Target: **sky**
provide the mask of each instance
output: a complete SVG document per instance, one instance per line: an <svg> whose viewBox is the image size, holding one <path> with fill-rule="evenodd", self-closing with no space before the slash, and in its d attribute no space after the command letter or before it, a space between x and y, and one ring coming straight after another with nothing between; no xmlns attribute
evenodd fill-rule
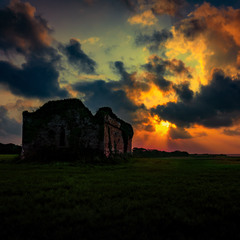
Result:
<svg viewBox="0 0 240 240"><path fill-rule="evenodd" d="M0 142L21 144L22 110L34 111L48 101L67 98L79 98L95 114L98 108L105 106L111 107L114 113L124 120L132 124L134 130L133 147L142 147L167 151L181 150L191 153L215 153L240 154L240 1L232 0L225 1L177 0L30 0L0 0Z"/></svg>

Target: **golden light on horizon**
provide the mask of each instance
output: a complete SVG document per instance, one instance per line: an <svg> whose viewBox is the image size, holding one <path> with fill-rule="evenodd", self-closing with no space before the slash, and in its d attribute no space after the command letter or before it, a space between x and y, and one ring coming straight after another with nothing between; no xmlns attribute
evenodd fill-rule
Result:
<svg viewBox="0 0 240 240"><path fill-rule="evenodd" d="M151 118L151 122L152 122L155 128L155 132L160 135L163 136L163 135L167 135L168 132L170 127L176 128L176 125L171 123L167 121L160 120L158 116L156 114L155 116Z"/></svg>

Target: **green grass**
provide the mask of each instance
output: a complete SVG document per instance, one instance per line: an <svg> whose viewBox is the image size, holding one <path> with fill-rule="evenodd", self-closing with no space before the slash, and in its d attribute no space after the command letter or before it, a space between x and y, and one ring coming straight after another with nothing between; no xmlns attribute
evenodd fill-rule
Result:
<svg viewBox="0 0 240 240"><path fill-rule="evenodd" d="M0 163L6 162L7 163L11 162L11 163L19 158L19 155L15 154L0 154Z"/></svg>
<svg viewBox="0 0 240 240"><path fill-rule="evenodd" d="M49 164L23 163L10 160L15 156L0 156L0 239L7 239L126 239L211 239L240 239L240 158L183 158L131 159L127 162L111 165L98 165L74 163L53 163Z"/></svg>

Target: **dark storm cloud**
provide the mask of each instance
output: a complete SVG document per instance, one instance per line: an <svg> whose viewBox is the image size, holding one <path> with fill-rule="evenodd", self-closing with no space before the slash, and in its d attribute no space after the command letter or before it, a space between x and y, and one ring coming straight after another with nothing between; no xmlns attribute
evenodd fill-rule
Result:
<svg viewBox="0 0 240 240"><path fill-rule="evenodd" d="M150 80L163 91L169 91L171 86L172 86L172 82L165 79L164 77L165 71L166 73L166 68L164 64L156 64L156 65L151 62L149 62L146 64L141 66L148 72L154 74L154 77Z"/></svg>
<svg viewBox="0 0 240 240"><path fill-rule="evenodd" d="M121 77L120 81L117 83L116 84L120 85L118 86L122 86L124 85L131 89L134 87L134 78L132 78L132 75L126 71L125 66L124 68L124 63L121 61L118 61L114 62L113 70L115 70L115 72L119 74Z"/></svg>
<svg viewBox="0 0 240 240"><path fill-rule="evenodd" d="M122 108L123 109L127 111L134 111L138 108L127 98L125 91L121 90L114 90L114 82L106 82L102 80L98 80L93 82L88 82L78 83L74 85L74 89L87 95L86 104L88 106L93 109L100 108L98 107L105 106L109 106L113 108L113 110L117 111Z"/></svg>
<svg viewBox="0 0 240 240"><path fill-rule="evenodd" d="M7 113L7 109L3 106L0 106L0 136L16 135L20 135L21 133L21 124L19 123L15 120L9 117Z"/></svg>
<svg viewBox="0 0 240 240"><path fill-rule="evenodd" d="M183 128L179 127L175 128L174 127L170 127L169 130L168 134L170 138L174 140L177 139L187 139L192 138L192 137L189 132L188 132Z"/></svg>
<svg viewBox="0 0 240 240"><path fill-rule="evenodd" d="M115 61L112 67L121 77L120 81L116 82L115 81L115 85L121 88L125 87L126 88L130 90L148 91L149 89L149 85L147 82L143 82L137 81L135 73L131 73L131 74L126 71L124 64L122 61Z"/></svg>
<svg viewBox="0 0 240 240"><path fill-rule="evenodd" d="M171 73L175 75L175 74L179 75L177 74L185 74L186 77L190 79L192 78L191 74L189 70L185 65L183 61L175 59L171 59L173 60L165 60L165 63L168 69L168 74L172 75L171 74Z"/></svg>
<svg viewBox="0 0 240 240"><path fill-rule="evenodd" d="M202 19L195 18L191 18L189 19L185 19L180 22L177 24L176 25L176 30L177 30L183 33L185 37L189 39L190 40L192 40L198 37L199 35L200 34L207 30L207 24L205 20L206 19L200 18Z"/></svg>
<svg viewBox="0 0 240 240"><path fill-rule="evenodd" d="M49 98L50 97L67 97L68 95L67 91L60 88L58 82L58 78L59 74L56 69L54 60L49 61L43 58L39 58L34 56L28 58L27 63L23 64L21 68L15 66L8 62L4 61L0 61L0 71L1 73L0 78L0 82L8 87L13 94L29 97Z"/></svg>
<svg viewBox="0 0 240 240"><path fill-rule="evenodd" d="M163 59L158 57L159 56L155 56L146 64L142 65L142 66L146 71L157 74L158 75L164 75L166 71L166 64L165 64Z"/></svg>
<svg viewBox="0 0 240 240"><path fill-rule="evenodd" d="M90 107L90 109L94 111L103 106L108 106L121 117L133 123L133 115L140 109L145 110L144 105L137 105L131 100L127 94L127 92L131 92L135 90L143 91L148 89L148 85L144 85L143 83L139 83L134 77L134 75L127 72L122 61L118 61L113 63L112 67L120 76L120 81L108 81L108 82L101 80L97 80L93 82L80 82L73 85L73 89L85 95L85 101L86 105Z"/></svg>
<svg viewBox="0 0 240 240"><path fill-rule="evenodd" d="M151 9L154 14L157 15L168 15L172 17L178 17L178 18L186 15L190 12L195 8L197 4L202 4L207 1L203 0L146 0L142 1L132 0L128 0L124 2L126 2L126 6L129 6L128 9L134 11L139 11L144 10ZM235 0L209 0L206 2L208 2L215 6L229 6L233 7L238 8L240 7L240 2Z"/></svg>
<svg viewBox="0 0 240 240"><path fill-rule="evenodd" d="M223 0L209 0L206 2L208 2L215 6L231 6L236 8L240 7L240 2L235 0L227 0L229 1ZM204 0L187 0L187 2L192 4L193 5L198 4L202 4L206 1Z"/></svg>
<svg viewBox="0 0 240 240"><path fill-rule="evenodd" d="M91 110L95 111L99 108L105 106L112 108L113 112L117 113L120 117L126 119L126 121L128 121L132 122L133 113L139 108L139 107L134 104L127 96L125 91L121 89L114 89L115 84L113 83L115 82L106 82L102 80L98 80L93 82L88 82L78 83L73 86L73 89L85 94L86 98L85 99L85 103Z"/></svg>
<svg viewBox="0 0 240 240"><path fill-rule="evenodd" d="M115 68L123 78L123 79L128 78L129 78L130 74L127 73L125 69L124 64L122 61L116 61L115 63L114 61L114 66Z"/></svg>
<svg viewBox="0 0 240 240"><path fill-rule="evenodd" d="M40 16L35 16L35 8L28 3L18 2L14 1L7 7L3 9L0 9L0 50L6 51L13 50L26 55L30 51L41 52L44 47L48 45L51 40L49 34L52 30L48 26L47 21Z"/></svg>
<svg viewBox="0 0 240 240"><path fill-rule="evenodd" d="M147 46L148 49L152 52L158 51L159 50L164 49L164 44L167 40L172 38L173 37L172 33L168 30L166 29L164 29L160 31L155 31L151 34L153 35L145 34L143 34L141 33L136 36L135 41L136 46Z"/></svg>
<svg viewBox="0 0 240 240"><path fill-rule="evenodd" d="M232 126L235 120L240 117L240 79L232 79L224 74L221 70L215 70L212 77L212 81L207 86L201 86L200 91L193 96L191 101L168 102L166 105L159 105L155 108L151 109L153 113L158 115L161 119L170 121L178 126L183 127L188 127L192 124L199 124L204 126L209 127L215 128L225 126Z"/></svg>
<svg viewBox="0 0 240 240"><path fill-rule="evenodd" d="M184 74L188 77L186 78L190 78L192 77L188 69L185 65L181 60L171 59L164 59L156 55L152 55L154 56L150 57L149 62L146 64L142 65L143 68L149 72L154 73L158 75L173 75Z"/></svg>
<svg viewBox="0 0 240 240"><path fill-rule="evenodd" d="M80 72L83 72L89 74L95 73L96 63L95 61L91 59L88 55L85 54L81 48L81 44L76 40L75 39L71 39L68 45L60 45L60 50L64 52L68 58L69 62L73 64Z"/></svg>
<svg viewBox="0 0 240 240"><path fill-rule="evenodd" d="M154 83L163 91L169 91L171 86L172 86L172 83L164 78L165 77L159 76L154 80Z"/></svg>
<svg viewBox="0 0 240 240"><path fill-rule="evenodd" d="M149 73L153 74L153 78L151 78L155 85L159 87L162 91L169 91L172 86L174 89L179 97L185 99L190 97L186 95L188 94L189 96L191 89L190 91L188 87L183 84L177 85L166 79L165 76L179 75L183 74L187 78L191 78L191 75L188 69L182 61L174 59L170 60L169 59L165 60L156 55L151 58L150 58L148 63L142 65L142 68L148 72Z"/></svg>
<svg viewBox="0 0 240 240"><path fill-rule="evenodd" d="M189 102L193 99L194 93L189 87L189 83L187 82L183 83L177 85L173 85L173 88L181 101L185 102Z"/></svg>
<svg viewBox="0 0 240 240"><path fill-rule="evenodd" d="M25 57L25 63L20 67L14 65L13 63L5 61L0 61L0 82L10 90L14 94L27 97L45 98L54 97L67 97L68 95L67 91L60 88L58 81L59 74L58 70L58 66L61 58L57 50L49 45L51 38L49 34L51 31L47 25L47 21L39 16L35 16L35 8L28 3L23 3L19 1L12 1L8 7L0 10L0 49L7 55L13 52L20 54Z"/></svg>

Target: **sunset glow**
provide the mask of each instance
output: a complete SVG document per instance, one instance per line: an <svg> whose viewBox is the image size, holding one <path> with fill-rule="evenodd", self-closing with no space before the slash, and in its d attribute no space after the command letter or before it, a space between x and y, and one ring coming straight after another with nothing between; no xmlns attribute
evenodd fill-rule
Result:
<svg viewBox="0 0 240 240"><path fill-rule="evenodd" d="M160 120L158 116L156 115L152 118L152 122L155 128L156 133L161 136L166 135L168 133L169 129L170 126L174 128L176 128L176 125L174 124L169 123L171 122L165 121Z"/></svg>
<svg viewBox="0 0 240 240"><path fill-rule="evenodd" d="M195 153L240 153L240 28L240 3L236 1L220 1L210 0L206 2L200 0L190 1L150 0L146 1L134 0L121 0L111 1L107 0L77 1L73 0L63 1L4 0L0 4L0 17L2 21L10 23L0 25L0 99L0 142L6 143L11 142L21 144L22 110L34 110L49 100L69 98L78 98L95 114L98 108L105 106L111 107L114 113L133 125L134 131L133 147L154 148L167 151L182 150Z"/></svg>

